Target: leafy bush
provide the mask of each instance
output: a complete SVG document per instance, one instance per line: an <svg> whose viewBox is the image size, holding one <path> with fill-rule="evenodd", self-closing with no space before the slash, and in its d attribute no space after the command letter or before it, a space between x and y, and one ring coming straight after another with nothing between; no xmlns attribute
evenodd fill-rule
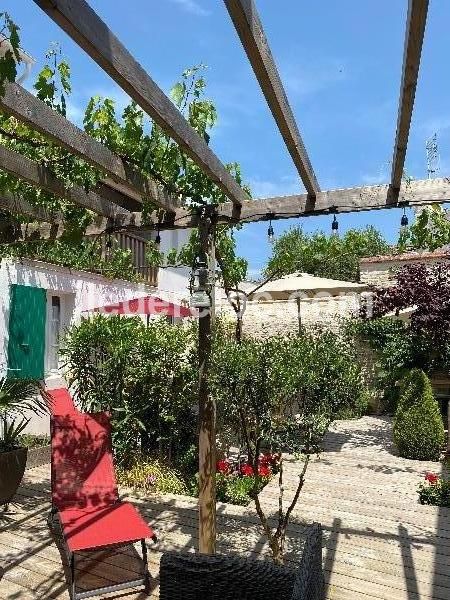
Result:
<svg viewBox="0 0 450 600"><path fill-rule="evenodd" d="M432 505L450 508L450 481L439 477L439 476L433 473L427 473L425 477L425 481L419 485L419 489L418 490L420 503L426 505Z"/></svg>
<svg viewBox="0 0 450 600"><path fill-rule="evenodd" d="M438 404L434 397L430 382L426 374L421 369L413 369L400 381L400 397L393 428L394 440L400 455L405 458L421 460L438 460L441 452L445 437L443 424Z"/></svg>
<svg viewBox="0 0 450 600"><path fill-rule="evenodd" d="M377 394L381 399L379 410L392 414L396 411L399 398L399 388L398 383L408 370L416 366L418 361L417 353L420 346L417 340L413 340L409 326L404 322L396 318L387 317L372 319L350 320L346 327L346 332L350 341L355 339L367 345L375 353L376 361L376 370L373 384Z"/></svg>
<svg viewBox="0 0 450 600"><path fill-rule="evenodd" d="M223 475L218 475L216 480L217 498L220 501L242 506L247 506L251 501L255 486L255 476L239 477L227 477Z"/></svg>
<svg viewBox="0 0 450 600"><path fill-rule="evenodd" d="M117 463L125 465L136 452L157 452L160 458L174 460L195 442L196 430L194 426L193 406L197 376L196 364L193 358L195 347L192 331L180 325L169 325L165 319L152 320L147 328L140 318L105 317L100 314L91 320L83 322L70 330L64 342L64 354L70 383L74 385L75 393L82 409L88 411L111 410L113 445Z"/></svg>
<svg viewBox="0 0 450 600"><path fill-rule="evenodd" d="M147 457L136 459L134 463L126 469L119 469L117 475L119 484L139 490L147 492L155 492L188 495L188 488L181 473L160 460Z"/></svg>
<svg viewBox="0 0 450 600"><path fill-rule="evenodd" d="M40 435L28 434L22 434L19 439L20 446L31 448L45 447L50 445L50 437L44 434Z"/></svg>

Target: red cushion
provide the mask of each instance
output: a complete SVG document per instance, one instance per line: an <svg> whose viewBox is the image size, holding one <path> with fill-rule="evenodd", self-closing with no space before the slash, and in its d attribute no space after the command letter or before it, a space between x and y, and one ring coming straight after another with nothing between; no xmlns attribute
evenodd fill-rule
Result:
<svg viewBox="0 0 450 600"><path fill-rule="evenodd" d="M152 538L154 534L151 528L146 524L133 505L127 502L118 502L108 507L103 507L97 510L66 509L59 512L65 538L70 551L78 551L105 547L111 545L135 542L141 539Z"/></svg>

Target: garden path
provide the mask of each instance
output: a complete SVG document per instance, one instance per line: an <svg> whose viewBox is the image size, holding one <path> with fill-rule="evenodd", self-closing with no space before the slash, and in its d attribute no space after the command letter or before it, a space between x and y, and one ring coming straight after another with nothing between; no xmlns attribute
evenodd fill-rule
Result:
<svg viewBox="0 0 450 600"><path fill-rule="evenodd" d="M391 440L391 424L387 418L365 417L356 421L339 421L327 435L324 454L314 460L308 471L306 484L289 531L289 560L296 560L303 541L302 521L319 520L324 528L324 558L328 600L416 600L429 599L450 600L450 509L420 506L417 502L416 488L426 470L436 470L436 464L404 460L394 456ZM45 521L49 505L49 468L45 466L29 470L9 512L0 522L0 600L68 599L67 585L57 541L50 535ZM153 585L152 597L158 597L158 568L160 553L168 549L189 550L197 545L197 512L195 499L177 496L163 495L144 498L134 495L130 498L157 531L160 541L149 553ZM220 504L218 508L218 548L220 552L237 552L259 556L266 554L267 548L252 507L244 508ZM81 587L93 587L134 577L139 568L135 550L131 547L120 552L115 551L92 554L80 558L78 563ZM261 500L268 510L275 511L277 504L277 484L274 479L264 490ZM286 498L293 493L298 466L292 459L286 466ZM131 600L144 599L144 594L137 591L113 596Z"/></svg>

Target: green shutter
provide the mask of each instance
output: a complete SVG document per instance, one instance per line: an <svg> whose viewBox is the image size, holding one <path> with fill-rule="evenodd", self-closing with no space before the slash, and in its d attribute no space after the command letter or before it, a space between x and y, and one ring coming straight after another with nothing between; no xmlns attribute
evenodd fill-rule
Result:
<svg viewBox="0 0 450 600"><path fill-rule="evenodd" d="M45 336L46 312L46 291L40 288L13 284L10 288L9 340L8 345L8 376L12 378L29 379L43 379L44 373Z"/></svg>

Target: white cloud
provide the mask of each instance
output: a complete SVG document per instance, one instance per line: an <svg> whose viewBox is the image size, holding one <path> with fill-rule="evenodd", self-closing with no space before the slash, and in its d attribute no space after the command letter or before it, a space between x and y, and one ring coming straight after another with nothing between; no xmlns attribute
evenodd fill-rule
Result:
<svg viewBox="0 0 450 600"><path fill-rule="evenodd" d="M299 178L294 176L284 176L277 180L267 180L256 177L252 178L246 178L247 183L249 184L254 198L263 198L287 195L301 194L305 192L304 186Z"/></svg>
<svg viewBox="0 0 450 600"><path fill-rule="evenodd" d="M207 16L211 14L208 10L204 9L196 0L169 0L172 2L182 7L185 11L198 16Z"/></svg>
<svg viewBox="0 0 450 600"><path fill-rule="evenodd" d="M343 61L333 58L329 58L323 61L305 63L299 66L298 62L286 66L282 69L283 75L282 79L286 87L287 92L292 96L303 97L314 94L328 88L333 85L339 83L348 79L348 73Z"/></svg>

